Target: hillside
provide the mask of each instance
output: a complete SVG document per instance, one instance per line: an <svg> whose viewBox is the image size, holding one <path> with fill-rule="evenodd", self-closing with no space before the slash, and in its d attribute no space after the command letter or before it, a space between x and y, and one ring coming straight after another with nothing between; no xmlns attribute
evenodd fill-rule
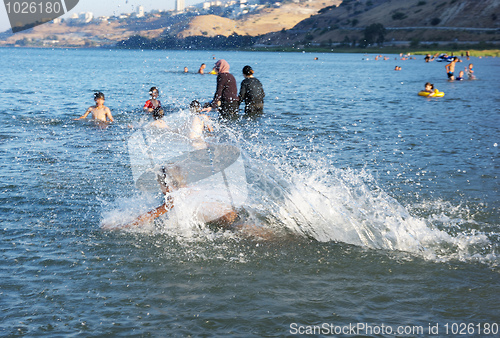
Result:
<svg viewBox="0 0 500 338"><path fill-rule="evenodd" d="M500 42L500 0L327 0L287 0L279 4L260 6L254 10L235 19L194 11L178 15L170 13L152 14L142 18L112 19L105 21L96 21L86 24L70 22L49 23L16 34L6 33L0 34L0 46L52 46L69 47L113 46L118 42L138 35L151 39L173 38L229 36L235 33L242 36L258 36L257 45L270 46L333 46L339 44L359 44L364 38L364 28L377 22L386 28L385 40L386 44L395 41L466 41L470 42L489 41ZM220 15L226 15L231 12L231 8L219 8Z"/></svg>
<svg viewBox="0 0 500 338"><path fill-rule="evenodd" d="M284 3L279 7L270 7L262 9L254 13L248 14L237 20L233 20L213 15L206 15L198 16L192 19L187 26L176 32L178 37L183 37L200 35L212 37L218 35L229 36L234 32L240 35L245 35L256 36L291 28L301 21L316 14L323 8L340 4L342 0L315 0L306 2L296 3L292 2L288 3Z"/></svg>
<svg viewBox="0 0 500 338"><path fill-rule="evenodd" d="M382 24L387 30L386 41L397 40L444 41L500 41L500 0L407 0L403 1L395 0L345 0L337 7L333 6L323 9L320 13L302 21L289 31L268 34L261 38L260 43L272 45L318 44L346 43L363 40L363 29L371 24L378 23Z"/></svg>
<svg viewBox="0 0 500 338"><path fill-rule="evenodd" d="M164 14L138 19L111 20L103 22L93 22L86 24L77 24L69 22L55 23L49 23L15 34L0 34L0 46L28 45L35 46L74 46L79 47L90 46L111 45L135 35L151 38L158 38L167 36L179 38L184 38L190 36L202 36L211 37L219 35L228 36L234 34L255 36L291 28L301 21L317 13L323 8L339 4L342 0L310 0L308 1L283 3L279 6L262 6L263 8L240 17L236 20L214 15L201 15L191 12L179 15Z"/></svg>

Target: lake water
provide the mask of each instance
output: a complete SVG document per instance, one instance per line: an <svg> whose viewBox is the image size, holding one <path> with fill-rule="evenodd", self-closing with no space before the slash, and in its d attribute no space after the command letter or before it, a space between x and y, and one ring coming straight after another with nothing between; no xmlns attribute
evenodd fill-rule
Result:
<svg viewBox="0 0 500 338"><path fill-rule="evenodd" d="M500 231L499 224L500 60L492 58L474 58L458 65L459 70L472 61L478 80L448 83L443 63L425 63L422 56L402 62L397 55L389 55L389 60L374 60L374 55L348 54L20 49L1 49L0 121L2 269L0 286L1 336L204 336L277 337L308 333L323 335L384 337L403 336L494 336L500 323ZM201 230L189 236L174 233L160 220L147 230L111 231L102 229L103 222L119 218L121 214L158 205L159 196L145 197L135 189L127 144L143 117L141 110L151 86L158 86L170 120L175 120L193 99L210 101L215 89L215 76L194 74L202 62L211 68L215 58L226 58L239 84L243 65L250 64L266 90L265 115L256 121L240 121L220 126L220 132L239 144L245 155L247 175L258 176L261 184L249 192L248 208L259 224L277 234L268 239L228 232ZM116 121L104 129L88 121L75 121L93 102L93 92L102 91ZM443 98L424 98L417 95L427 81L446 94Z"/></svg>

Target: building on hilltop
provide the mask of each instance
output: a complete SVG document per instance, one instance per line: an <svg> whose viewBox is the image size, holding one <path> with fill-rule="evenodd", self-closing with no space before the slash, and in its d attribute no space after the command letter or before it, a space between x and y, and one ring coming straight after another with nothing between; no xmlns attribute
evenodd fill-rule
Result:
<svg viewBox="0 0 500 338"><path fill-rule="evenodd" d="M137 7L136 12L136 16L137 18L144 17L145 15L144 11L144 7L141 5Z"/></svg>
<svg viewBox="0 0 500 338"><path fill-rule="evenodd" d="M77 14L78 13L73 13L69 19L71 21L73 21L79 23L90 23L93 19L93 13L91 12L84 12Z"/></svg>
<svg viewBox="0 0 500 338"><path fill-rule="evenodd" d="M176 0L176 4L175 9L176 12L183 12L185 8L185 4L184 0Z"/></svg>

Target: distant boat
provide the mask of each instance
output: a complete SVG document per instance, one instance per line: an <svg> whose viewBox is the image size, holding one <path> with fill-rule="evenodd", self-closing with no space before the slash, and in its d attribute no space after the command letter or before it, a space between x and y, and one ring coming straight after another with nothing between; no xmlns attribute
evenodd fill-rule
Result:
<svg viewBox="0 0 500 338"><path fill-rule="evenodd" d="M441 54L435 58L436 61L441 62L451 62L453 60L454 56L449 56L446 54Z"/></svg>

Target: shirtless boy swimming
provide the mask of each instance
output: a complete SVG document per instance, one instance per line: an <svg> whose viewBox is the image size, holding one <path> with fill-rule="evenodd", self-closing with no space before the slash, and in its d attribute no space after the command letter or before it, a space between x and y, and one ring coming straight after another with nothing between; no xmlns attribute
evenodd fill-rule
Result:
<svg viewBox="0 0 500 338"><path fill-rule="evenodd" d="M98 92L94 94L94 100L96 105L88 108L85 114L75 120L83 119L87 117L92 112L92 119L96 121L107 122L109 121L112 122L114 121L110 109L104 105L105 98L103 92Z"/></svg>

